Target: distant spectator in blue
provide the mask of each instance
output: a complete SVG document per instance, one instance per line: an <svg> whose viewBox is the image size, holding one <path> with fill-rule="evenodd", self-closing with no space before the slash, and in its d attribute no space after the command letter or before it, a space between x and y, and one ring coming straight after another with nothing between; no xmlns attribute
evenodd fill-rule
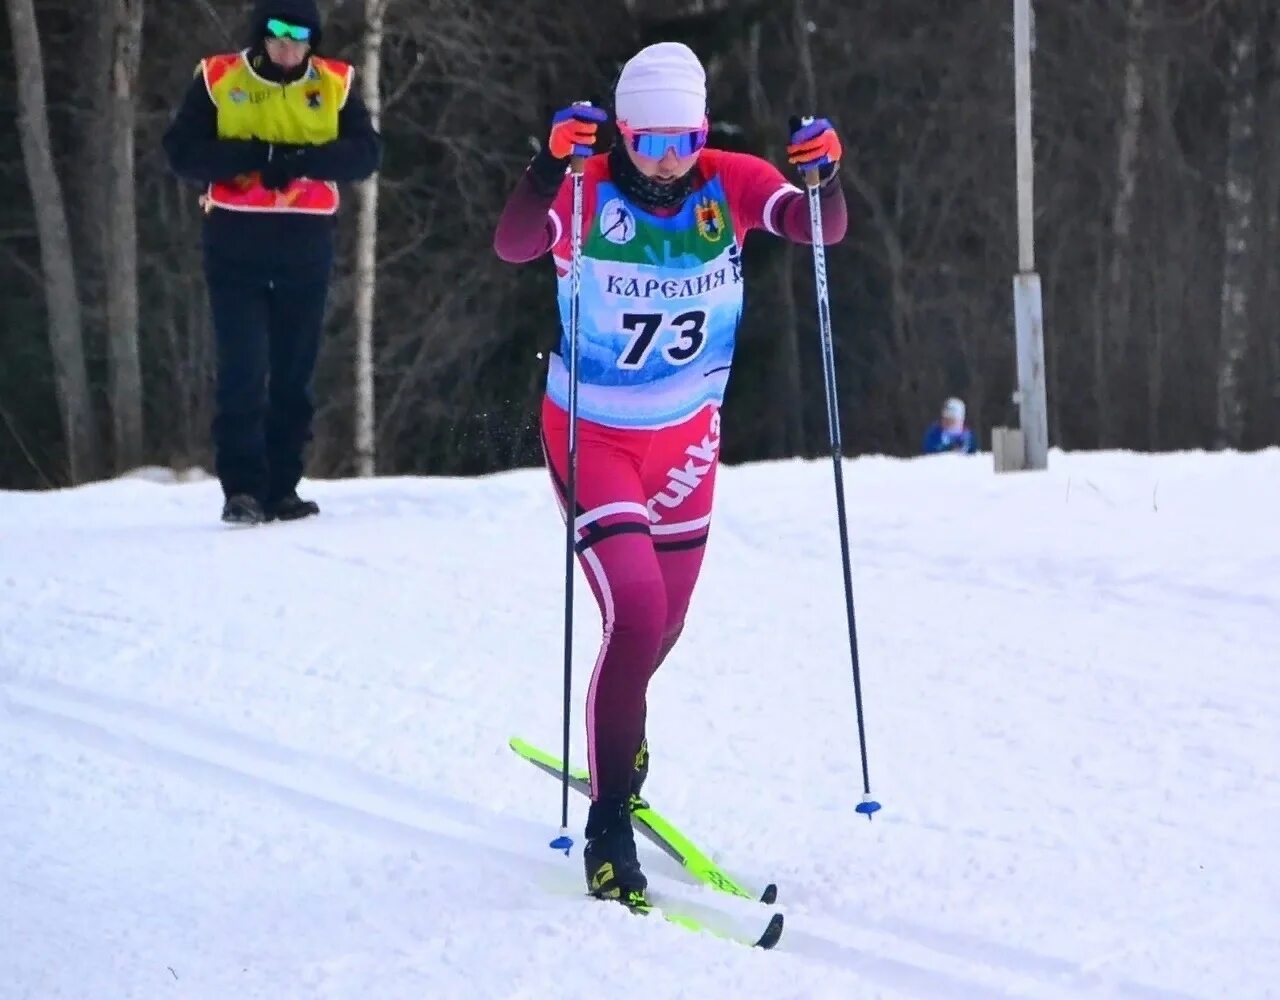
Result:
<svg viewBox="0 0 1280 1000"><path fill-rule="evenodd" d="M954 397L946 400L942 409L940 419L931 425L925 435L923 443L924 454L934 454L948 452L971 454L978 452L976 435L965 424L966 408L963 401Z"/></svg>

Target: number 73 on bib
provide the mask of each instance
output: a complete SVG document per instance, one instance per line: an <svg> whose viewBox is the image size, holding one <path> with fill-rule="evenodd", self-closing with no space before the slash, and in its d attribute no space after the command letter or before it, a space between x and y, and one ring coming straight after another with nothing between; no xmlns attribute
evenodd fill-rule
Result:
<svg viewBox="0 0 1280 1000"><path fill-rule="evenodd" d="M691 309L674 315L660 312L624 312L620 318L620 333L627 338L617 360L617 366L622 369L631 370L643 368L656 350L670 365L677 366L688 364L700 354L706 343L706 312L699 309Z"/></svg>

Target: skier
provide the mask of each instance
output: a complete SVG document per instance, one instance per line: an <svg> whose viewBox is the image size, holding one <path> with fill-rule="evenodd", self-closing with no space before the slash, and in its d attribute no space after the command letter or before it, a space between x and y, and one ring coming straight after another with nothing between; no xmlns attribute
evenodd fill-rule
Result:
<svg viewBox="0 0 1280 1000"><path fill-rule="evenodd" d="M977 443L975 435L965 424L966 408L964 402L958 398L953 397L946 400L942 408L939 420L935 422L927 429L923 443L923 453L934 454L947 452L976 453Z"/></svg>
<svg viewBox="0 0 1280 1000"><path fill-rule="evenodd" d="M592 799L586 824L584 858L588 891L601 898L640 902L647 885L637 857L630 817L649 768L645 733L647 684L680 635L707 541L721 433L720 412L743 303L741 249L748 230L761 229L797 243L811 242L807 197L771 164L756 156L706 148L708 128L705 70L692 49L666 41L643 48L624 65L613 94L618 138L608 152L589 156L584 165L579 349L580 365L576 530L578 558L601 611L604 636L587 695L586 716ZM559 276L560 348L551 356L542 411L542 444L562 510L566 504L570 237L572 188L565 175L571 156L589 154L606 113L598 108L574 104L553 115L548 143L533 159L504 207L494 237L495 252L508 263L530 262L551 250ZM847 226L845 198L836 176L842 145L828 120L792 121L789 161L800 168L818 170L824 242L840 242Z"/></svg>
<svg viewBox="0 0 1280 1000"><path fill-rule="evenodd" d="M319 513L319 505L296 495L313 415L311 383L319 346L334 251L334 222L340 201L336 182L360 180L377 170L382 143L354 86L351 65L318 56L322 25L315 0L257 0L250 46L246 50L203 59L163 140L174 173L205 185L204 263L217 345L216 411L213 426L216 471L224 491L223 521L252 525L273 519L292 520Z"/></svg>

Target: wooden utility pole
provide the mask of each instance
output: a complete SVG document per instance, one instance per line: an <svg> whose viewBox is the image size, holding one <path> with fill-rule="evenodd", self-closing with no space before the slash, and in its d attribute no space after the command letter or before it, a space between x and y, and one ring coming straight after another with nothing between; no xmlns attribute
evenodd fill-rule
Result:
<svg viewBox="0 0 1280 1000"><path fill-rule="evenodd" d="M1048 441L1043 334L1043 315L1040 279L1035 270L1034 246L1033 153L1031 122L1032 94L1031 77L1032 23L1031 0L1014 0L1015 88L1019 269L1013 280L1018 382L1017 395L1026 469L1043 470L1047 468Z"/></svg>

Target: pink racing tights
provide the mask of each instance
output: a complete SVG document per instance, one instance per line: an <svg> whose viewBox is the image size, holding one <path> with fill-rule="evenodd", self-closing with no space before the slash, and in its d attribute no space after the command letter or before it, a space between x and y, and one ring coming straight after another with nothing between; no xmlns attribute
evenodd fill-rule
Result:
<svg viewBox="0 0 1280 1000"><path fill-rule="evenodd" d="M603 639L589 684L586 707L588 762L594 799L628 794L635 755L645 733L646 693L650 679L680 635L701 565L709 528L720 437L719 409L710 403L683 423L654 430L613 428L580 419L578 431L575 530L577 557L601 611ZM542 413L542 443L561 509L565 508L568 414L545 398Z"/></svg>

